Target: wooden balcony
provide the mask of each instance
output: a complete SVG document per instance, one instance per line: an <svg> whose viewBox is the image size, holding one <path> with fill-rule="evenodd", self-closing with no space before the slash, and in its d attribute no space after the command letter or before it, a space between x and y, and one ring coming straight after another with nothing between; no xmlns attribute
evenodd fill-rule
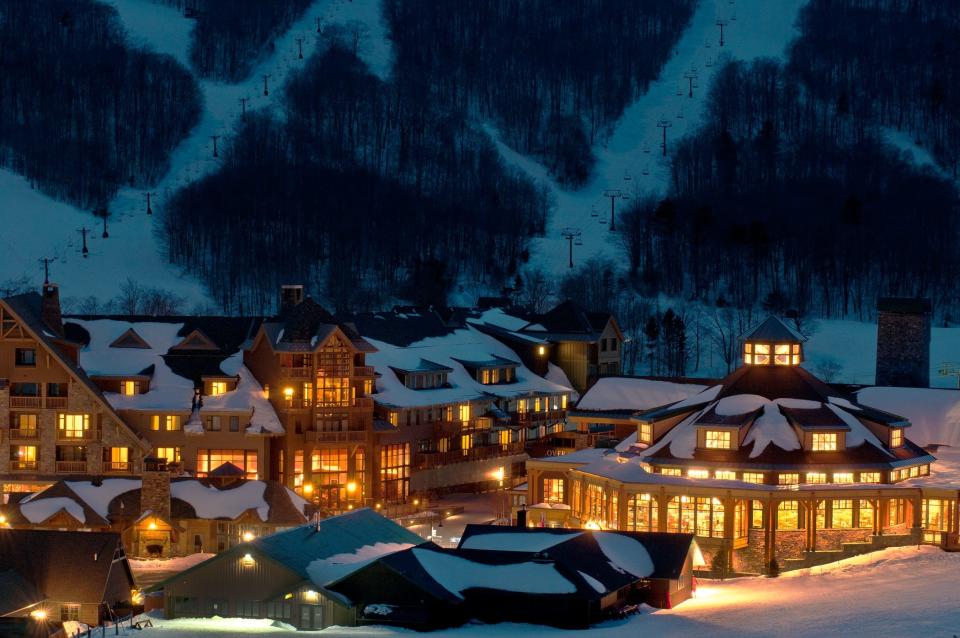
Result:
<svg viewBox="0 0 960 638"><path fill-rule="evenodd" d="M10 396L9 403L10 408L42 408L42 397L36 396Z"/></svg>
<svg viewBox="0 0 960 638"><path fill-rule="evenodd" d="M11 471L20 472L25 472L36 471L38 467L37 461L30 461L10 460L10 467Z"/></svg>
<svg viewBox="0 0 960 638"><path fill-rule="evenodd" d="M46 408L57 409L67 408L67 397L63 396L59 396L55 397L51 396L44 397L45 406Z"/></svg>
<svg viewBox="0 0 960 638"><path fill-rule="evenodd" d="M355 398L353 408L372 409L374 404L372 397L358 397Z"/></svg>
<svg viewBox="0 0 960 638"><path fill-rule="evenodd" d="M420 470L459 463L476 461L516 455L524 452L524 442L516 442L505 445L492 445L475 447L467 450L457 450L446 452L416 453L414 466Z"/></svg>
<svg viewBox="0 0 960 638"><path fill-rule="evenodd" d="M366 440L367 436L367 432L362 430L340 431L333 431L329 432L323 431L309 430L307 438L319 443L354 442L362 442Z"/></svg>
<svg viewBox="0 0 960 638"><path fill-rule="evenodd" d="M354 375L360 377L375 377L375 366L354 366Z"/></svg>
<svg viewBox="0 0 960 638"><path fill-rule="evenodd" d="M87 473L87 461L56 461L56 473Z"/></svg>
<svg viewBox="0 0 960 638"><path fill-rule="evenodd" d="M281 375L294 378L312 378L312 367L280 367Z"/></svg>
<svg viewBox="0 0 960 638"><path fill-rule="evenodd" d="M39 431L35 428L26 429L14 428L10 428L10 436L11 440L36 440L39 436Z"/></svg>
<svg viewBox="0 0 960 638"><path fill-rule="evenodd" d="M105 461L103 464L103 471L109 473L130 473L132 470L132 463L128 462L121 462Z"/></svg>
<svg viewBox="0 0 960 638"><path fill-rule="evenodd" d="M81 442L99 440L99 434L97 430L91 428L84 430L71 430L57 429L57 433L56 437L57 441L72 441Z"/></svg>

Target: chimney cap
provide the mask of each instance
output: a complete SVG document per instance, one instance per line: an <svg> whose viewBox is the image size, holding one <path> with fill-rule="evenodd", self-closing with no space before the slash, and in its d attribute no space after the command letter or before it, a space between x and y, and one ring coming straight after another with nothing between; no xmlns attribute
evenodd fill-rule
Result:
<svg viewBox="0 0 960 638"><path fill-rule="evenodd" d="M926 314L931 312L931 303L928 298L912 297L879 297L877 304L877 310L880 312L886 312L900 314Z"/></svg>

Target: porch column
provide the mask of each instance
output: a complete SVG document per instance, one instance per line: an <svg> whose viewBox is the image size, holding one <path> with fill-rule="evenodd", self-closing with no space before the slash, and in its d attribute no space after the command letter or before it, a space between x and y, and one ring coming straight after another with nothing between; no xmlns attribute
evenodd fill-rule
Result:
<svg viewBox="0 0 960 638"><path fill-rule="evenodd" d="M723 537L725 541L725 550L727 553L727 562L728 568L732 573L733 567L733 558L734 540L736 532L735 523L735 509L737 505L737 499L728 496L728 497L721 499L724 509L724 528Z"/></svg>
<svg viewBox="0 0 960 638"><path fill-rule="evenodd" d="M922 527L922 492L917 490L916 494L909 499L911 513L910 523L911 528L918 529Z"/></svg>
<svg viewBox="0 0 960 638"><path fill-rule="evenodd" d="M876 498L869 501L872 504L874 516L873 523L873 527L872 531L873 535L878 536L882 534L882 530L880 514L880 499Z"/></svg>
<svg viewBox="0 0 960 638"><path fill-rule="evenodd" d="M667 496L663 487L660 487L658 492L655 495L658 511L658 532L667 532L667 517L668 513L667 500Z"/></svg>
<svg viewBox="0 0 960 638"><path fill-rule="evenodd" d="M536 504L540 502L538 489L540 472L535 469L528 469L527 474L528 487L527 504L529 506ZM570 497L567 488L569 481L565 476L564 479L564 500L568 501Z"/></svg>
<svg viewBox="0 0 960 638"><path fill-rule="evenodd" d="M627 503L629 497L623 484L621 484L618 491L617 527L620 531L626 529L627 525Z"/></svg>
<svg viewBox="0 0 960 638"><path fill-rule="evenodd" d="M808 504L808 510L809 530L808 537L809 541L808 546L808 551L816 551L817 547L817 512L820 499L815 496Z"/></svg>
<svg viewBox="0 0 960 638"><path fill-rule="evenodd" d="M876 513L878 521L877 526L877 535L881 537L884 533L884 529L885 521L887 521L889 516L889 498L877 497L878 505Z"/></svg>
<svg viewBox="0 0 960 638"><path fill-rule="evenodd" d="M777 510L777 502L768 496L766 503L766 517L767 523L765 531L765 536L764 569L766 570L770 564L776 557L776 534L777 520L776 516Z"/></svg>

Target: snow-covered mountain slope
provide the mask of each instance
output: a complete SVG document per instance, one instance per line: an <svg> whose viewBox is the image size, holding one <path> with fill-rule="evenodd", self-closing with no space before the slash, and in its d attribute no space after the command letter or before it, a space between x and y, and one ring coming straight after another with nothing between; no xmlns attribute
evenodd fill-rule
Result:
<svg viewBox="0 0 960 638"><path fill-rule="evenodd" d="M51 268L52 279L62 286L64 297L97 296L102 302L113 298L128 277L143 285L165 288L185 298L188 307L209 302L203 286L167 262L160 230L164 202L180 188L216 169L220 159L213 157L213 136L219 136L218 145L229 144L229 137L241 119L241 98L247 98L247 109L276 108L283 83L313 52L318 44L317 18L324 29L339 25L360 30L360 54L374 72L385 78L391 68L392 52L377 0L316 0L285 34L276 39L271 54L261 61L247 79L235 84L199 81L205 104L199 123L171 154L169 172L149 189L123 188L110 203L109 239L101 238L102 224L89 213L32 190L25 179L0 168L0 220L4 220L4 231L0 237L0 282L25 276L35 283L42 281L43 271L37 259L44 257L57 259ZM173 56L189 69L188 53L194 22L183 17L176 9L144 0L105 0L116 8L130 43ZM88 237L89 258L82 258L80 227L94 229ZM146 215L146 190L152 192L153 216ZM298 56L297 38L303 39L303 61ZM263 75L268 75L269 95L264 95Z"/></svg>
<svg viewBox="0 0 960 638"><path fill-rule="evenodd" d="M584 187L574 191L563 191L538 163L513 151L499 140L494 129L488 126L505 160L547 186L554 196L556 205L544 238L535 240L532 252L532 265L555 274L566 272L568 265L567 241L561 237L561 230L568 227L581 229L583 245L574 248L574 264L596 256L619 259L623 253L616 234L610 231L610 199L603 196L606 189L617 189L633 198L645 195L660 195L666 192L670 178L669 164L661 149L662 129L657 126L660 121L668 121L667 144L699 126L709 83L724 59L750 59L781 56L796 33L794 23L804 0L702 0L659 77L637 101L626 109L606 143L593 149L598 159L591 178ZM689 81L684 77L692 71L697 74L693 96L689 98ZM724 47L719 46L720 28L717 21L724 21ZM628 202L618 198L616 206L621 207Z"/></svg>

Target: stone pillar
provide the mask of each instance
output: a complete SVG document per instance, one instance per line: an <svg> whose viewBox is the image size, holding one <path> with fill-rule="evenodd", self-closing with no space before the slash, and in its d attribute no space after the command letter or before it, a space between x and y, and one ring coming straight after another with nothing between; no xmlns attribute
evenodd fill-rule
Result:
<svg viewBox="0 0 960 638"><path fill-rule="evenodd" d="M776 550L777 502L772 499L768 498L766 505L766 511L767 523L765 532L764 570L768 569L771 562L776 559Z"/></svg>
<svg viewBox="0 0 960 638"><path fill-rule="evenodd" d="M929 299L913 298L879 298L878 303L878 323L876 369L876 385L884 386L930 387L929 373L931 332L931 305Z"/></svg>
<svg viewBox="0 0 960 638"><path fill-rule="evenodd" d="M170 519L171 508L170 501L170 477L165 460L149 457L144 459L144 468L142 474L142 485L140 503L142 513L149 510L166 521Z"/></svg>

